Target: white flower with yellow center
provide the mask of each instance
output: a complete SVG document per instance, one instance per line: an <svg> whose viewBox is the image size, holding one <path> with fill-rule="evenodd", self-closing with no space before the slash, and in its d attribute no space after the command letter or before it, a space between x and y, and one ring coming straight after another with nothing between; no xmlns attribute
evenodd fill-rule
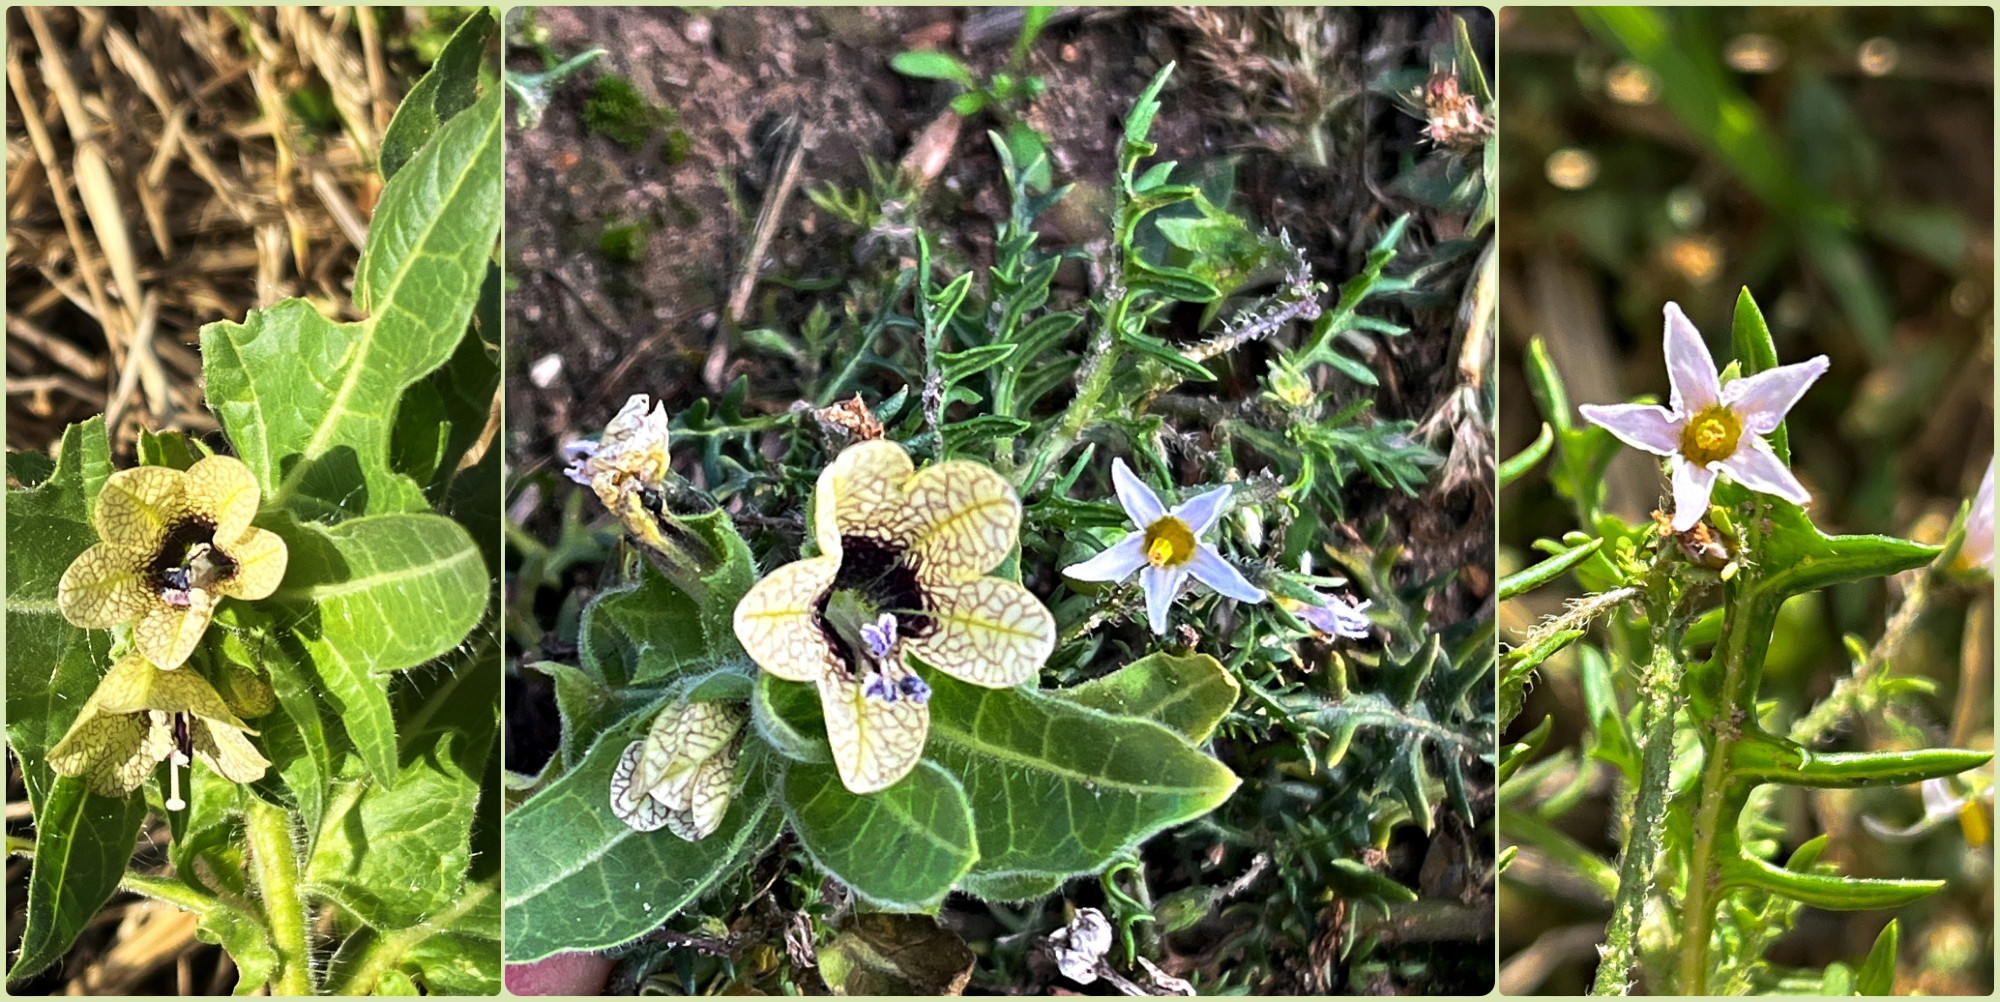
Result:
<svg viewBox="0 0 2000 1002"><path fill-rule="evenodd" d="M1054 616L1025 586L987 573L1005 561L1016 544L1023 512L1011 483L988 467L969 461L947 461L918 471L901 445L877 439L849 446L821 473L816 488L812 528L820 555L781 566L754 585L734 610L734 631L753 661L776 678L817 684L834 760L844 785L853 793L871 793L893 784L917 765L928 733L930 689L906 661L907 655L964 682L998 690L1033 679L1055 646Z"/></svg>
<svg viewBox="0 0 2000 1002"><path fill-rule="evenodd" d="M1122 507L1139 530L1086 562L1065 568L1062 574L1075 580L1105 582L1122 580L1138 570L1146 599L1149 623L1154 634L1166 634L1169 607L1190 576L1223 596L1255 604L1266 600L1266 593L1252 585L1209 544L1201 540L1219 521L1233 490L1226 486L1207 491L1168 511L1156 493L1136 477L1120 458L1113 458L1113 482Z"/></svg>
<svg viewBox="0 0 2000 1002"><path fill-rule="evenodd" d="M1715 363L1699 333L1675 302L1665 305L1664 350L1671 387L1671 409L1646 404L1582 405L1581 414L1629 445L1671 459L1674 508L1671 527L1678 532L1688 532L1706 514L1717 475L1724 474L1751 491L1774 495L1803 507L1811 497L1765 439L1830 364L1824 355L1799 363L1778 366L1722 385Z"/></svg>

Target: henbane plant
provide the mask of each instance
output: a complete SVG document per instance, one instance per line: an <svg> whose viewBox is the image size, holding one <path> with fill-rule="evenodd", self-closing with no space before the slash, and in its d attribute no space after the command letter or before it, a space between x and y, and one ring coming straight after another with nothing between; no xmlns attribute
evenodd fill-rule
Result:
<svg viewBox="0 0 2000 1002"><path fill-rule="evenodd" d="M8 544L7 738L29 791L34 837L9 837L9 853L32 856L25 927L10 982L56 964L115 891L151 896L197 916L196 935L227 950L242 994L493 993L500 983L495 803L481 790L497 740L497 651L488 610L498 548L489 513L497 501L498 449L470 463L498 386L497 332L476 307L497 302L497 271L489 266L500 226L501 93L484 53L498 27L489 12L476 11L456 30L435 68L415 84L382 137L382 188L354 282L361 322L333 323L304 299L289 299L201 329L203 378L220 437L141 432L135 465L116 470L102 417L68 427L54 457L9 453ZM132 849L149 817L164 819L169 870Z"/></svg>
<svg viewBox="0 0 2000 1002"><path fill-rule="evenodd" d="M1670 409L1646 403L1581 407L1592 427L1573 423L1566 391L1539 343L1530 351L1530 377L1547 426L1534 448L1502 465L1502 487L1548 461L1550 480L1573 508L1582 530L1538 544L1550 556L1500 582L1503 601L1570 575L1588 592L1563 615L1540 624L1501 659L1501 726L1521 712L1524 689L1536 669L1565 648L1576 652L1586 695L1585 754L1611 766L1624 791L1615 820L1623 851L1613 863L1592 856L1547 823L1564 808L1536 784L1569 759L1566 752L1529 765L1552 732L1547 719L1504 753L1500 771L1505 835L1589 874L1612 902L1594 993L1623 994L1639 983L1652 993L1739 993L1777 988L1885 993L1894 977L1897 925L1891 922L1864 963L1810 972L1776 972L1763 953L1805 906L1834 910L1892 909L1941 890L1942 881L1845 876L1818 860L1828 841L1821 834L1778 861L1771 825L1775 788L1841 789L1942 780L1987 763L1989 752L1944 748L1825 752L1813 745L1859 704L1852 690L1865 687L1872 702L1906 697L1915 689L1885 669L1845 681L1825 703L1787 722L1759 694L1782 605L1796 596L1921 568L1927 576L1947 573L1967 536L1964 512L1941 547L1880 535L1827 535L1813 523L1810 494L1789 469L1791 436L1813 431L1787 427L1785 415L1829 366L1825 357L1782 366L1762 315L1746 288L1737 301L1731 337L1736 359L1720 373L1695 327L1673 303L1665 307ZM1651 523L1630 525L1602 509L1602 475L1620 441L1665 458L1672 509ZM1620 676L1636 683L1629 708L1618 700Z"/></svg>

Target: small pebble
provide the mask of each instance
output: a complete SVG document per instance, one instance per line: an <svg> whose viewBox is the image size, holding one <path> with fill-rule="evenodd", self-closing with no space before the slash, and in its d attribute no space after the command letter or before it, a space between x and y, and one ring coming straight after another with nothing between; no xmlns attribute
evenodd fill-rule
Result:
<svg viewBox="0 0 2000 1002"><path fill-rule="evenodd" d="M563 368L563 360L559 354L551 353L536 360L531 366L529 372L530 380L537 388L546 389L560 376Z"/></svg>

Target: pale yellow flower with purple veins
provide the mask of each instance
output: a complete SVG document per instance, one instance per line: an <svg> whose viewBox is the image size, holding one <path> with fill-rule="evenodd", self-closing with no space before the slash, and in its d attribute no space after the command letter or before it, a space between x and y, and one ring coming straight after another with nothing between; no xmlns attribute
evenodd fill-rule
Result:
<svg viewBox="0 0 2000 1002"><path fill-rule="evenodd" d="M117 661L102 680L64 736L47 754L48 764L59 775L84 778L95 792L108 797L124 797L143 783L161 761L171 761L167 807L176 811L186 806L179 787L180 771L196 758L227 779L241 784L259 780L270 764L245 737L255 732L237 718L207 680L194 670L168 672L158 668L136 651Z"/></svg>
<svg viewBox="0 0 2000 1002"><path fill-rule="evenodd" d="M817 685L833 756L844 785L854 793L872 793L895 783L917 765L928 733L930 689L905 660L907 655L961 681L989 688L1009 688L1034 678L1055 646L1054 616L1023 584L987 574L1006 560L1017 542L1022 514L1017 495L1007 479L978 462L946 461L917 471L903 447L889 440L872 440L848 446L821 474L816 487L812 524L819 555L779 567L754 585L734 610L734 631L753 661L774 677Z"/></svg>
<svg viewBox="0 0 2000 1002"><path fill-rule="evenodd" d="M78 627L105 629L132 623L137 649L158 669L177 669L192 655L222 597L252 600L268 597L282 581L289 558L285 544L275 533L250 525L259 509L260 491L246 465L231 456L210 456L183 471L165 466L145 466L114 472L103 485L92 517L101 541L83 552L66 570L58 586L58 605L66 619Z"/></svg>
<svg viewBox="0 0 2000 1002"><path fill-rule="evenodd" d="M647 736L628 745L614 771L609 792L613 811L629 826L640 831L652 831L664 826L686 841L697 841L716 831L734 794L734 770L743 745L740 736L750 716L746 705L729 702L697 702L665 708L657 714Z"/></svg>
<svg viewBox="0 0 2000 1002"><path fill-rule="evenodd" d="M1993 492L1994 464L1989 459L1989 465L1968 513L1964 538L1957 561L1960 569L1977 569L1991 573L1993 565L1994 531L1994 496Z"/></svg>
<svg viewBox="0 0 2000 1002"><path fill-rule="evenodd" d="M1721 385L1717 367L1698 331L1674 302L1665 305L1664 349L1671 387L1671 409L1642 404L1584 405L1579 409L1586 419L1603 427L1626 444L1671 459L1674 506L1672 525L1677 532L1689 531L1706 514L1717 475L1723 474L1752 491L1774 495L1803 507L1811 497L1765 439L1830 364L1824 355L1799 363L1783 365Z"/></svg>
<svg viewBox="0 0 2000 1002"><path fill-rule="evenodd" d="M571 462L565 473L573 481L591 488L603 503L640 542L661 551L669 548L659 524L660 490L670 473L669 420L663 404L651 404L647 394L632 395L596 441L581 439L564 444L564 452Z"/></svg>
<svg viewBox="0 0 2000 1002"><path fill-rule="evenodd" d="M1146 599L1149 626L1157 636L1167 633L1169 607L1190 577L1222 595L1244 602L1257 603L1266 600L1266 593L1250 584L1213 546L1201 539L1218 523L1233 490L1226 486L1202 493L1168 511L1157 494L1134 475L1121 458L1113 458L1114 489L1125 512L1139 530L1089 560L1063 569L1063 575L1079 581L1107 582L1123 580L1137 570Z"/></svg>

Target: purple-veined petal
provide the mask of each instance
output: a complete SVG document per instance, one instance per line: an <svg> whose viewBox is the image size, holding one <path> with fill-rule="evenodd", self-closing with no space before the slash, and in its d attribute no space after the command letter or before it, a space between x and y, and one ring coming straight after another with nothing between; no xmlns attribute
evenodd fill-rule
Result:
<svg viewBox="0 0 2000 1002"><path fill-rule="evenodd" d="M1685 420L1656 405L1632 404L1604 405L1586 404L1579 409L1585 419L1604 428L1620 440L1636 448L1662 456L1672 455L1679 450Z"/></svg>
<svg viewBox="0 0 2000 1002"><path fill-rule="evenodd" d="M1699 332L1676 303L1669 302L1664 307L1665 319L1664 352L1671 385L1671 402L1674 413L1684 417L1720 402L1719 374L1713 358Z"/></svg>
<svg viewBox="0 0 2000 1002"><path fill-rule="evenodd" d="M1260 603L1267 597L1265 592L1251 584L1210 545L1198 544L1196 553L1185 568L1196 579L1217 593L1241 602Z"/></svg>
<svg viewBox="0 0 2000 1002"><path fill-rule="evenodd" d="M1718 464L1734 481L1751 490L1777 496L1800 506L1810 503L1810 494L1777 456L1770 445L1761 436L1749 434L1746 430L1736 451Z"/></svg>
<svg viewBox="0 0 2000 1002"><path fill-rule="evenodd" d="M1117 543L1084 562L1063 568L1063 575L1076 580L1106 582L1123 580L1136 570L1147 565L1145 553L1145 536L1143 532L1133 532Z"/></svg>
<svg viewBox="0 0 2000 1002"><path fill-rule="evenodd" d="M1206 535L1219 519L1227 504L1233 489L1226 485L1203 493L1185 501L1169 513L1182 520L1197 538Z"/></svg>
<svg viewBox="0 0 2000 1002"><path fill-rule="evenodd" d="M1672 478L1675 510L1671 526L1680 532L1688 531L1705 516L1717 474L1712 470L1697 465L1682 457L1672 459L1673 474Z"/></svg>
<svg viewBox="0 0 2000 1002"><path fill-rule="evenodd" d="M1172 569L1147 566L1141 572L1140 577L1146 600L1149 625L1156 635L1164 635L1167 631L1169 607L1177 595L1187 576L1187 570L1176 568Z"/></svg>
<svg viewBox="0 0 2000 1002"><path fill-rule="evenodd" d="M1778 366L1760 373L1733 381L1722 392L1723 401L1741 420L1744 432L1765 435L1774 431L1787 413L1815 381L1829 368L1828 356L1822 355L1803 362Z"/></svg>
<svg viewBox="0 0 2000 1002"><path fill-rule="evenodd" d="M1134 474L1121 458L1113 457L1112 471L1115 490L1122 506L1135 525L1143 529L1165 514L1165 509L1157 494Z"/></svg>

